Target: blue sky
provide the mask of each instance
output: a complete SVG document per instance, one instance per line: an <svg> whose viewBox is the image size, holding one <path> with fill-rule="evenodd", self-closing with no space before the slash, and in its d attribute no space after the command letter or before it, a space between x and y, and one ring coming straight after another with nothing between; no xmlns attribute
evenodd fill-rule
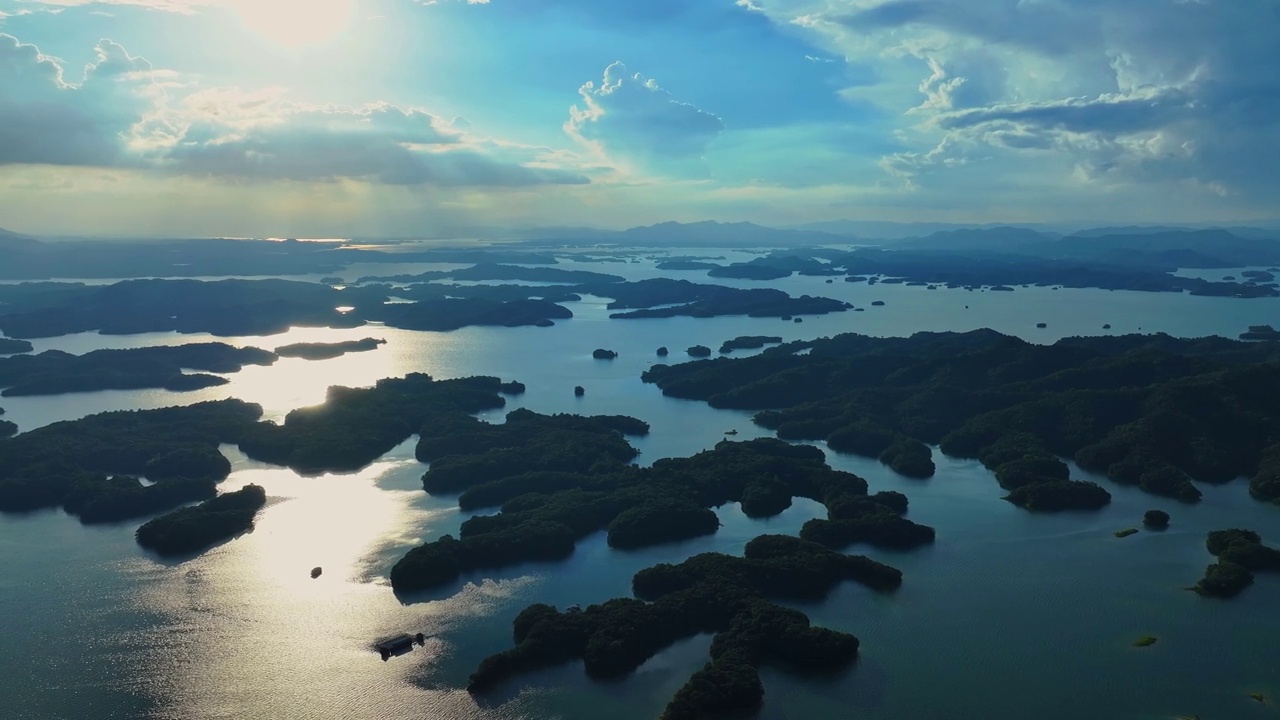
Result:
<svg viewBox="0 0 1280 720"><path fill-rule="evenodd" d="M0 227L46 234L300 236L459 234L482 228L551 225L620 227L664 221L713 219L792 224L838 219L976 222L1232 222L1274 218L1280 169L1280 4L1267 0L281 0L0 0Z"/></svg>

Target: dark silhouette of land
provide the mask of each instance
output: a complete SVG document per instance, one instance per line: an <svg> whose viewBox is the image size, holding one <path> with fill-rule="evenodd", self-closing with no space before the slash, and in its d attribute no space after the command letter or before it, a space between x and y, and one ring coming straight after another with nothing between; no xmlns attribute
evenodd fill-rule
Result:
<svg viewBox="0 0 1280 720"><path fill-rule="evenodd" d="M18 355L0 358L0 387L5 388L1 394L5 396L49 395L119 389L160 388L175 391L187 391L226 384L226 378L205 374L184 374L184 370L229 373L237 372L246 365L271 365L277 358L276 354L255 348L239 348L220 343L201 343L176 346L158 346L130 349L93 351L80 356L52 349L35 355Z"/></svg>
<svg viewBox="0 0 1280 720"><path fill-rule="evenodd" d="M1087 509L1106 505L1110 494L1094 483L1073 481L1060 457L1072 457L1084 469L1106 474L1112 481L1188 502L1198 502L1201 493L1192 482L1225 483L1242 476L1251 476L1250 490L1259 500L1280 500L1280 421L1272 410L1280 400L1280 355L1274 346L1213 338L1181 340L1162 335L1065 339L1051 346L1038 346L988 330L965 333L921 333L908 338L877 338L849 335L779 346L754 357L654 366L643 376L670 396L708 401L714 407L761 410L754 421L789 440L825 440L833 450L878 458L906 476L931 475L924 443L937 444L949 455L981 459L1008 492L1007 500L1032 510Z"/></svg>
<svg viewBox="0 0 1280 720"><path fill-rule="evenodd" d="M348 353L366 352L375 350L386 343L386 339L365 338L360 340L331 343L298 343L279 347L275 349L275 354L284 357L293 357L311 360L321 360L337 358Z"/></svg>
<svg viewBox="0 0 1280 720"><path fill-rule="evenodd" d="M23 340L17 340L6 338L0 338L0 356L32 352L34 348L30 342Z"/></svg>
<svg viewBox="0 0 1280 720"><path fill-rule="evenodd" d="M1204 577L1192 588L1202 596L1225 598L1235 597L1254 582L1253 572L1280 572L1280 551L1262 544L1262 539L1255 531L1236 529L1210 532L1206 542L1207 550L1217 558L1217 562L1207 567Z"/></svg>
<svg viewBox="0 0 1280 720"><path fill-rule="evenodd" d="M807 522L800 536L836 549L861 541L886 547L909 548L934 541L933 529L905 520L906 498L898 493L867 494L867 485L860 477L828 468L821 450L768 439L737 443L722 441L713 449L688 458L658 460L650 469L627 465L637 454L621 434L647 434L648 426L632 417L543 416L522 409L511 413L503 425L492 425L460 415L447 424L423 428L417 458L432 465L423 478L424 488L433 494L460 492L459 506L469 510L500 506L501 514L474 517L464 522L458 538L448 536L410 551L391 571L391 582L398 592L410 592L454 582L463 572L531 561L559 560L571 554L578 539L605 529L610 547L629 549L714 533L720 524L710 508L739 501L745 513L755 518L775 515L790 507L793 497L809 498L825 504L829 517Z"/></svg>
<svg viewBox="0 0 1280 720"><path fill-rule="evenodd" d="M240 490L215 497L192 507L179 509L145 523L136 532L137 543L163 556L178 556L200 552L219 542L230 539L252 529L255 515L266 503L266 491L258 485L248 485Z"/></svg>
<svg viewBox="0 0 1280 720"><path fill-rule="evenodd" d="M661 717L665 720L689 720L757 709L765 695L757 669L764 663L779 664L799 672L838 668L856 660L860 641L852 635L812 626L805 614L770 603L769 599L818 600L843 581L856 581L882 592L895 590L902 582L900 571L864 557L843 555L812 542L784 536L765 535L748 542L742 558L712 553L695 556L677 565L663 564L638 572L632 586L637 599L618 599L565 613L543 604L528 606L514 621L515 648L484 659L467 684L470 693L484 693L515 674L581 659L590 678L607 679L625 676L672 643L699 633L714 633L710 661L692 676L669 703Z"/></svg>

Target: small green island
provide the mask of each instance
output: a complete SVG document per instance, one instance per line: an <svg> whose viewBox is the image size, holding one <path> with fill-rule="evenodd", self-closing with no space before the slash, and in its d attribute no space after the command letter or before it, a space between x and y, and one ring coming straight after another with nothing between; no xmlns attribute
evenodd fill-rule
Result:
<svg viewBox="0 0 1280 720"><path fill-rule="evenodd" d="M580 610L575 607L563 612L545 604L531 605L514 619L514 648L485 659L469 679L468 690L475 695L488 692L517 674L582 659L588 677L605 680L625 676L674 642L701 633L714 633L709 662L680 688L661 716L665 720L688 720L757 710L765 696L758 669L765 663L780 665L794 672L815 672L846 666L858 659L859 641L855 636L812 626L804 613L774 604L770 600L814 601L823 598L840 582L855 581L881 592L890 592L901 586L902 572L864 557L841 554L815 543L793 537L764 535L747 543L743 558L714 553L697 555L677 565L663 564L640 571L633 579L634 599L616 599Z"/></svg>
<svg viewBox="0 0 1280 720"><path fill-rule="evenodd" d="M1192 589L1199 594L1206 597L1227 598L1235 597L1254 582L1254 572L1280 572L1280 551L1263 544L1260 535L1253 531L1237 529L1210 532L1206 544L1208 551L1217 558L1217 562L1208 566L1204 576Z"/></svg>
<svg viewBox="0 0 1280 720"><path fill-rule="evenodd" d="M299 343L282 346L275 349L275 354L281 357L298 358L310 360L323 360L337 358L349 353L374 351L386 343L386 339L370 338L365 338L360 340L331 343Z"/></svg>
<svg viewBox="0 0 1280 720"><path fill-rule="evenodd" d="M618 352L606 349L599 348L593 351L593 358L599 360L612 360L618 358Z"/></svg>
<svg viewBox="0 0 1280 720"><path fill-rule="evenodd" d="M1135 640L1132 644L1134 647L1143 648L1149 647L1155 645L1158 641L1157 637L1149 635L1144 635Z"/></svg>
<svg viewBox="0 0 1280 720"><path fill-rule="evenodd" d="M266 493L262 487L250 484L237 491L223 494L192 507L179 509L145 523L136 532L137 543L163 556L178 556L198 553L218 543L232 538L253 528L255 514L266 504Z"/></svg>
<svg viewBox="0 0 1280 720"><path fill-rule="evenodd" d="M695 345L688 348L686 352L690 357L701 358L708 358L713 353L709 347L702 345Z"/></svg>

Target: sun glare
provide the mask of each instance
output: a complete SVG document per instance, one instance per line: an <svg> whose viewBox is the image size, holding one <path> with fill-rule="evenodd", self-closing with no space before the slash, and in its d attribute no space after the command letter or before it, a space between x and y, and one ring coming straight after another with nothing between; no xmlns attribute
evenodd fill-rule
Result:
<svg viewBox="0 0 1280 720"><path fill-rule="evenodd" d="M293 49L320 44L334 37L349 26L355 12L355 0L236 0L234 7L246 28L283 47Z"/></svg>

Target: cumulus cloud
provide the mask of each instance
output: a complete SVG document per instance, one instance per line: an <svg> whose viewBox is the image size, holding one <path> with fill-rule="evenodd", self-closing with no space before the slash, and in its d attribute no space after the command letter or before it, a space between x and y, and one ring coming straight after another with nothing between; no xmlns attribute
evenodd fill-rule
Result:
<svg viewBox="0 0 1280 720"><path fill-rule="evenodd" d="M586 183L585 176L545 161L546 150L472 137L466 133L465 123L449 122L420 109L402 108L383 103L357 107L316 106L289 101L280 92L247 92L226 88L195 91L178 98L169 97L157 79L166 75L107 39L97 46L97 58L78 83L69 83L59 62L6 34L0 37L0 163L133 167L205 176L322 181L353 179L394 185L495 186Z"/></svg>
<svg viewBox="0 0 1280 720"><path fill-rule="evenodd" d="M573 105L564 129L572 137L606 155L616 155L663 170L686 170L701 166L701 159L708 146L724 129L723 120L693 105L677 100L654 80L637 73L630 73L620 61L606 67L601 83L587 82L579 90L581 105Z"/></svg>
<svg viewBox="0 0 1280 720"><path fill-rule="evenodd" d="M130 56L120 45L108 40L101 41L96 48L97 62L88 66L77 83L69 82L59 62L44 55L33 45L20 43L13 35L0 35L0 164L35 163L62 165L111 165L121 161L121 138L137 115L135 110L145 99L151 66L144 60Z"/></svg>
<svg viewBox="0 0 1280 720"><path fill-rule="evenodd" d="M1081 177L1108 177L1118 181L1169 182L1240 194L1274 192L1280 185L1280 173L1259 158L1280 156L1280 76L1271 69L1280 66L1280 4L1267 0L1166 0L1138 3L1103 0L759 0L763 11L777 22L802 27L829 50L874 66L881 83L849 92L899 116L897 139L908 148L884 159L882 167L914 184L958 167L986 161L1002 162L1001 169L1062 168L1062 163L1044 164L1045 157L1061 159Z"/></svg>

